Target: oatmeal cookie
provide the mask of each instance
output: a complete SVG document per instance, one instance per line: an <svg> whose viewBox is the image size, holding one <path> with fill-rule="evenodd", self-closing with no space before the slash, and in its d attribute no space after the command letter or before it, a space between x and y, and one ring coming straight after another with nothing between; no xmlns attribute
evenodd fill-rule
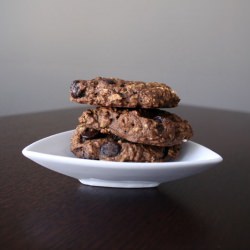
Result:
<svg viewBox="0 0 250 250"><path fill-rule="evenodd" d="M79 121L82 125L86 127L95 129L103 133L109 134L110 133L132 142L137 143L159 146L163 147L181 144L183 140L187 140L191 138L193 134L191 126L187 121L172 113L158 109L126 109L116 108L98 107L94 109L85 110L79 119Z"/></svg>
<svg viewBox="0 0 250 250"><path fill-rule="evenodd" d="M139 144L129 142L114 135L110 134L103 134L99 131L91 128L86 127L83 125L78 125L71 139L71 150L76 156L80 158L111 161L128 162L161 162L175 159L179 154L181 145L177 145L169 147L161 147Z"/></svg>
<svg viewBox="0 0 250 250"><path fill-rule="evenodd" d="M71 83L70 90L70 100L79 103L99 106L112 107L135 108L168 108L175 107L179 104L180 99L172 88L163 83L153 82L132 81L128 81L117 78L111 78L97 77L91 80L76 80Z"/></svg>

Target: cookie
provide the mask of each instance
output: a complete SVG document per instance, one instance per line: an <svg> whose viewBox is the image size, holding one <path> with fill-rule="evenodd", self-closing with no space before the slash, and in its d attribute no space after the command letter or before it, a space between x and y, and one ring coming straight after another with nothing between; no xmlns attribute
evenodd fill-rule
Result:
<svg viewBox="0 0 250 250"><path fill-rule="evenodd" d="M137 108L168 108L175 107L179 104L180 99L172 88L163 83L153 82L132 81L128 81L117 78L111 78L97 77L91 80L76 80L71 83L70 90L70 100L78 103L109 107Z"/></svg>
<svg viewBox="0 0 250 250"><path fill-rule="evenodd" d="M111 161L128 162L160 162L172 160L178 157L180 151L181 145L177 145L170 147L161 147L139 144L129 142L111 134L103 134L99 131L91 128L88 128L80 124L76 129L71 139L71 151L79 158Z"/></svg>
<svg viewBox="0 0 250 250"><path fill-rule="evenodd" d="M128 109L114 108L98 107L95 109L90 109L82 113L81 117L79 117L79 122L86 127L95 129L106 134L110 133L132 142L137 143L159 146L163 147L181 144L183 140L187 140L191 138L193 134L191 126L187 121L174 114L158 109Z"/></svg>

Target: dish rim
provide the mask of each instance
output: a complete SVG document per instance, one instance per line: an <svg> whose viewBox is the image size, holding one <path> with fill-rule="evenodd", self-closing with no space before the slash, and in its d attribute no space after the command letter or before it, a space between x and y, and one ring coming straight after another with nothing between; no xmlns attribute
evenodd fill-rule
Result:
<svg viewBox="0 0 250 250"><path fill-rule="evenodd" d="M91 165L91 167L101 168L120 169L145 169L143 168L150 169L162 169L175 167L176 168L180 168L188 165L192 165L193 167L203 165L208 165L218 163L224 160L222 156L207 147L195 142L191 140L184 143L194 145L209 151L212 155L212 157L204 159L194 160L187 160L179 161L177 160L165 162L123 162L107 161L99 160L85 159L74 157L72 152L72 157L46 153L33 150L31 149L38 144L48 140L56 136L62 136L65 134L71 133L75 130L70 130L62 132L56 134L45 137L34 142L25 147L22 151L22 154L28 158L32 158L36 157L42 159L44 159L56 162L63 162L68 164L77 165L82 165L83 167L86 165ZM117 164L122 165L117 167Z"/></svg>

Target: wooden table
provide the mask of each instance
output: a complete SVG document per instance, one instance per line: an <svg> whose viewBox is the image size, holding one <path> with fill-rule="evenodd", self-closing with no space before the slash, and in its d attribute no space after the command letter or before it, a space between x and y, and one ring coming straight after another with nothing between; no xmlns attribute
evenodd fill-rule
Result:
<svg viewBox="0 0 250 250"><path fill-rule="evenodd" d="M74 179L51 171L36 164L23 156L20 151L30 143L49 135L72 129L76 126L78 117L82 111L83 107L57 111L0 118L1 131L0 138L0 249L153 249L250 249L250 149L249 144L250 114L186 106L181 106L172 111L189 120L193 126L195 133L193 140L208 147L222 155L224 161L216 167L197 175L183 179L163 184L159 188L143 189L117 189L86 186Z"/></svg>

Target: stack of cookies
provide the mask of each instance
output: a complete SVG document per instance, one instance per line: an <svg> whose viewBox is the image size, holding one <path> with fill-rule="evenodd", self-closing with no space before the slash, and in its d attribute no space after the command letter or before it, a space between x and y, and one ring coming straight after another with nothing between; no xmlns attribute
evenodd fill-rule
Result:
<svg viewBox="0 0 250 250"><path fill-rule="evenodd" d="M79 158L114 161L145 162L161 162L176 159L184 142L192 137L192 129L189 123L178 116L165 110L158 109L161 108L172 108L177 106L180 100L176 93L166 84L154 82L128 81L116 78L110 78L98 77L91 80L76 80L72 82L70 89L70 100L78 103L98 106L83 112L79 119L79 123L75 130L71 140L71 151Z"/></svg>

